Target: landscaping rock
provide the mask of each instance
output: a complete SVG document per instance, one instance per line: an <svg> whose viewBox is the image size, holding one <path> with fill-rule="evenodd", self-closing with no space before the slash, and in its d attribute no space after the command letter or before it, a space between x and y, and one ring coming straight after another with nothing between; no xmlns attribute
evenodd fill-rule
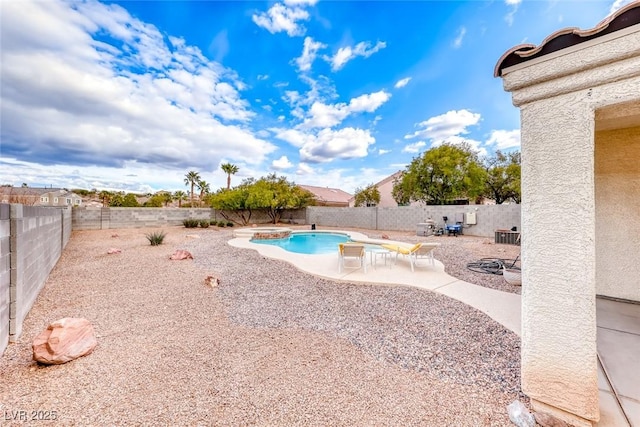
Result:
<svg viewBox="0 0 640 427"><path fill-rule="evenodd" d="M49 365L54 364L62 364L91 353L97 345L94 329L90 322L86 319L82 318L63 318L52 323L41 333L35 338L32 345L33 353L33 359L40 363Z"/></svg>
<svg viewBox="0 0 640 427"><path fill-rule="evenodd" d="M521 427L536 427L536 422L534 416L530 413L525 405L518 400L516 400L508 405L508 410L509 418L516 426Z"/></svg>
<svg viewBox="0 0 640 427"><path fill-rule="evenodd" d="M193 259L193 257L191 253L185 250L178 250L169 258L172 260L176 260Z"/></svg>
<svg viewBox="0 0 640 427"><path fill-rule="evenodd" d="M107 252L107 254L118 254L122 252L122 250L117 248L110 248Z"/></svg>
<svg viewBox="0 0 640 427"><path fill-rule="evenodd" d="M534 417L536 422L543 427L568 427L568 424L564 421L557 418L549 414L544 413L540 412L535 412Z"/></svg>
<svg viewBox="0 0 640 427"><path fill-rule="evenodd" d="M212 287L216 287L218 286L220 282L219 278L216 277L212 275L210 275L205 278L205 285Z"/></svg>

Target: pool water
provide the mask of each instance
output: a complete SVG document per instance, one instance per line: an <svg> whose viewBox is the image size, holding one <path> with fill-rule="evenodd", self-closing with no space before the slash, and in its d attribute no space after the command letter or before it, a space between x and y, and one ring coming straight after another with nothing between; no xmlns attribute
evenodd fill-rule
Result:
<svg viewBox="0 0 640 427"><path fill-rule="evenodd" d="M280 239L274 239L252 240L252 243L274 245L282 248L287 251L296 253L307 254L320 254L337 253L339 243L344 243L350 240L348 236L344 234L332 233L322 233L306 232L304 233L295 233L286 238Z"/></svg>

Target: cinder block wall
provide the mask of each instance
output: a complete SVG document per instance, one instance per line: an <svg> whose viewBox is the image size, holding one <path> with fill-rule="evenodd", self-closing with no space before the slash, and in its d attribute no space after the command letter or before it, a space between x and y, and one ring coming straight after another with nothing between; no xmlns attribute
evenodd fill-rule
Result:
<svg viewBox="0 0 640 427"><path fill-rule="evenodd" d="M11 273L10 256L10 204L0 204L0 356L3 353L9 341L10 294L10 277Z"/></svg>
<svg viewBox="0 0 640 427"><path fill-rule="evenodd" d="M417 231L417 224L425 222L429 218L435 221L437 226L443 226L443 216L449 217L447 223L454 224L458 221L463 222L463 233L469 235L494 238L496 230L510 229L515 226L519 231L521 226L520 211L520 205L435 205L395 207L366 207L350 208L328 207L307 207L307 222L319 226L369 228L370 229L396 231ZM466 225L465 215L471 212L476 213L477 225Z"/></svg>
<svg viewBox="0 0 640 427"><path fill-rule="evenodd" d="M10 204L10 289L9 341L15 341L21 334L23 322L36 299L48 276L58 260L69 238L71 231L71 219L70 208L65 209L27 206L16 204Z"/></svg>
<svg viewBox="0 0 640 427"><path fill-rule="evenodd" d="M73 230L132 228L157 227L182 225L183 220L191 218L196 219L206 219L225 220L220 212L210 208L123 208L101 207L97 208L85 207L77 207L72 210ZM287 210L282 216L282 223L294 222L299 224L304 222L306 217L304 208L296 210ZM271 221L267 214L261 211L254 211L251 216L249 223L264 224ZM233 220L238 219L236 215L229 213L229 217Z"/></svg>

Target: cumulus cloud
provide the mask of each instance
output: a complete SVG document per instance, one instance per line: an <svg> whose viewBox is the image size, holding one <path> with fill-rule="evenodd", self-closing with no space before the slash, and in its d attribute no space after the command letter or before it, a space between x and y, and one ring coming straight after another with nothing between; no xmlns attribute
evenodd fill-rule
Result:
<svg viewBox="0 0 640 427"><path fill-rule="evenodd" d="M288 6L312 6L316 4L318 0L284 0L284 3Z"/></svg>
<svg viewBox="0 0 640 427"><path fill-rule="evenodd" d="M309 13L305 10L299 7L288 7L280 3L275 3L268 11L252 15L253 22L260 27L264 28L268 31L273 34L280 32L285 32L290 36L302 36L306 31L305 27L299 24L298 21L305 21L309 19ZM303 4L309 2L299 2L296 4Z"/></svg>
<svg viewBox="0 0 640 427"><path fill-rule="evenodd" d="M467 134L469 134L468 127L478 124L481 118L480 114L471 112L463 109L455 111L453 110L441 115L433 117L416 125L420 129L412 134L405 135L404 139L419 138L426 138L435 142L445 140L450 137Z"/></svg>
<svg viewBox="0 0 640 427"><path fill-rule="evenodd" d="M371 135L369 130L348 127L336 130L325 128L316 133L307 133L299 130L291 129L271 129L275 134L276 138L285 141L294 146L299 148L300 161L307 163L323 163L332 161L336 159L346 159L366 157L368 153L368 147L375 143L375 138Z"/></svg>
<svg viewBox="0 0 640 427"><path fill-rule="evenodd" d="M631 3L634 0L616 0L611 4L610 8L609 13L613 13L621 8L626 5Z"/></svg>
<svg viewBox="0 0 640 427"><path fill-rule="evenodd" d="M320 42L316 42L310 37L306 37L304 41L303 50L302 55L294 60L297 64L300 71L309 71L317 55L317 51L321 49L326 48L326 45Z"/></svg>
<svg viewBox="0 0 640 427"><path fill-rule="evenodd" d="M281 171L292 167L293 165L286 156L282 155L279 159L275 160L272 161L272 168L276 170Z"/></svg>
<svg viewBox="0 0 640 427"><path fill-rule="evenodd" d="M497 149L502 150L513 148L520 147L521 143L521 136L519 128L514 130L493 130L485 144L493 146Z"/></svg>
<svg viewBox="0 0 640 427"><path fill-rule="evenodd" d="M307 163L301 162L298 166L296 173L298 175L311 175L315 174L315 172L313 168L309 165Z"/></svg>
<svg viewBox="0 0 640 427"><path fill-rule="evenodd" d="M408 84L411 79L411 77L406 77L408 78L404 78L396 82L397 83L393 86L396 88L400 88L404 87Z"/></svg>
<svg viewBox="0 0 640 427"><path fill-rule="evenodd" d="M301 127L305 129L320 128L329 128L337 125L343 121L346 117L352 114L364 112L373 112L390 99L391 94L383 90L374 93L362 95L351 99L349 103L325 104L321 102L314 102L308 112L307 117L304 121Z"/></svg>
<svg viewBox="0 0 640 427"><path fill-rule="evenodd" d="M386 43L379 41L372 47L370 42L360 42L353 47L347 46L338 49L338 50L332 57L326 56L323 58L331 64L331 68L333 72L340 70L349 61L359 56L366 58L386 47Z"/></svg>
<svg viewBox="0 0 640 427"><path fill-rule="evenodd" d="M231 159L247 158L256 163L262 162L276 147L254 135L249 125L254 114L241 95L244 85L233 71L205 58L198 48L186 44L183 39L163 36L156 28L133 17L123 7L95 2L80 3L36 2L22 1L3 4L3 58L0 71L2 75L1 132L3 156L12 156L21 161L51 164L97 165L119 167L131 162L166 167L187 167L210 168L222 155ZM94 38L94 34L101 34L100 40Z"/></svg>
<svg viewBox="0 0 640 427"><path fill-rule="evenodd" d="M418 153L423 150L426 146L426 142L422 141L418 141L418 142L410 144L407 144L402 150L403 153Z"/></svg>
<svg viewBox="0 0 640 427"><path fill-rule="evenodd" d="M462 43L467 31L465 27L461 27L458 32L458 34L453 43L454 48L460 48L462 45Z"/></svg>
<svg viewBox="0 0 640 427"><path fill-rule="evenodd" d="M378 155L383 155L391 152L393 150L383 149L379 149L378 151Z"/></svg>

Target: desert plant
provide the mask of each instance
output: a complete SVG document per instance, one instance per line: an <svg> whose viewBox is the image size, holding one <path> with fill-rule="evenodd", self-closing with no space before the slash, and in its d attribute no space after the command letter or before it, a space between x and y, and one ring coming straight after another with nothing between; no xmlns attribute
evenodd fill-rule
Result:
<svg viewBox="0 0 640 427"><path fill-rule="evenodd" d="M234 226L233 222L229 221L227 223L226 221L226 226L228 227L232 227Z"/></svg>
<svg viewBox="0 0 640 427"><path fill-rule="evenodd" d="M217 225L217 220L212 219L209 221L210 225L214 226Z"/></svg>
<svg viewBox="0 0 640 427"><path fill-rule="evenodd" d="M160 245L162 244L165 237L166 237L166 233L161 231L156 231L158 232L154 232L146 234L146 238L148 239L151 245L151 246L155 246Z"/></svg>
<svg viewBox="0 0 640 427"><path fill-rule="evenodd" d="M218 227L225 227L226 223L225 221L221 220L219 221L218 222Z"/></svg>
<svg viewBox="0 0 640 427"><path fill-rule="evenodd" d="M209 225L209 220L203 219L202 221L201 219L199 223L201 228L208 228L210 224Z"/></svg>
<svg viewBox="0 0 640 427"><path fill-rule="evenodd" d="M201 222L197 219L189 218L183 220L183 225L187 228L197 228L200 223Z"/></svg>

